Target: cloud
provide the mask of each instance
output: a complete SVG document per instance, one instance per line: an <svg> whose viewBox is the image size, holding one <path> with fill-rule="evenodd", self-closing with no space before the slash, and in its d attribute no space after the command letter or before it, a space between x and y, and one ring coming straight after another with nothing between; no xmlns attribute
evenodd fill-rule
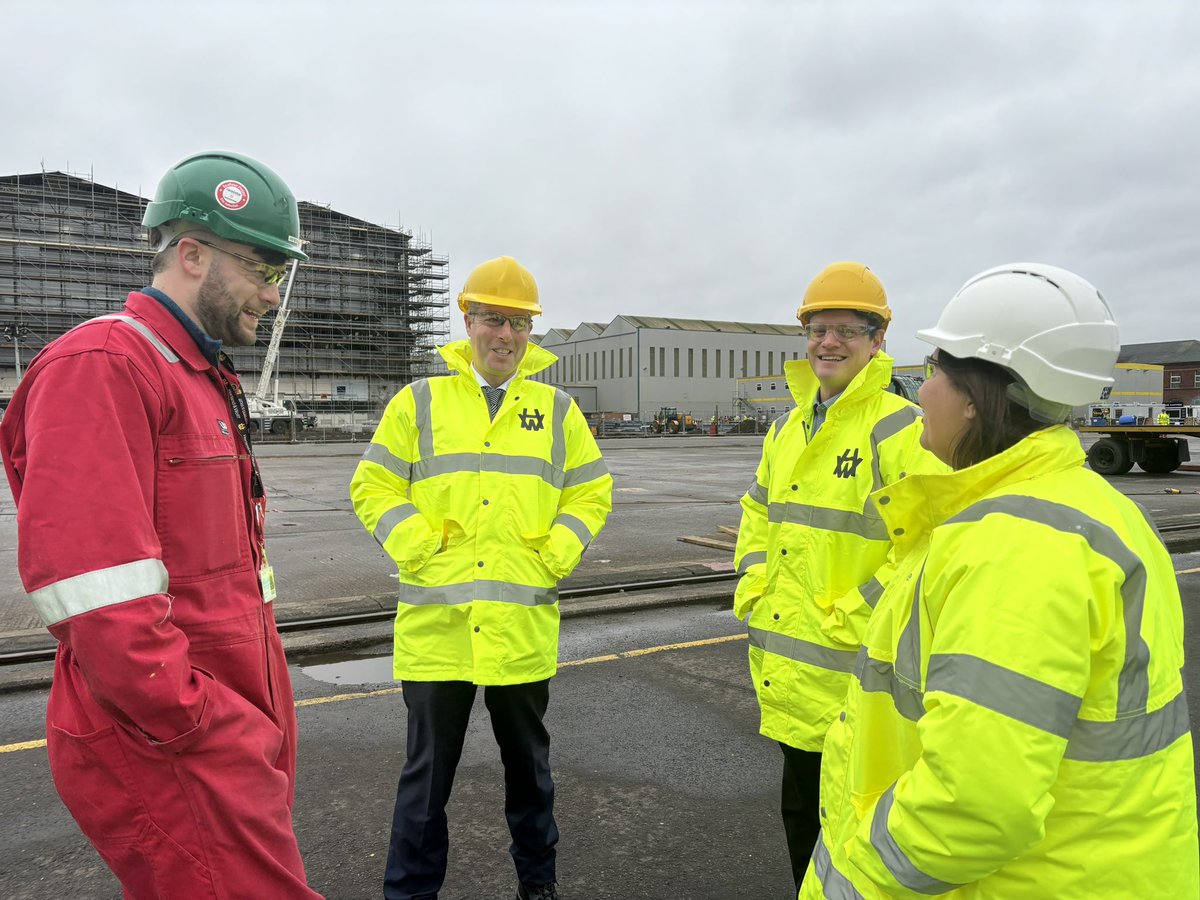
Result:
<svg viewBox="0 0 1200 900"><path fill-rule="evenodd" d="M24 37L0 58L6 138L0 150L0 173L68 167L146 194L169 164L198 148L224 146L256 155L285 175L300 196L370 220L413 228L451 257L452 295L476 262L507 252L524 262L539 280L547 312L539 328L607 320L622 313L788 322L811 276L829 261L859 258L882 276L897 310L889 347L904 362L925 352L911 333L932 323L954 289L977 271L1005 261L1032 259L1074 268L1107 294L1129 342L1176 338L1191 323L1200 266L1196 235L1199 72L1191 51L1200 41L1200 9L1192 3L718 3L331 3L262 1L186 7L134 2L99 11L89 3L19 3L6 8L6 31Z"/></svg>

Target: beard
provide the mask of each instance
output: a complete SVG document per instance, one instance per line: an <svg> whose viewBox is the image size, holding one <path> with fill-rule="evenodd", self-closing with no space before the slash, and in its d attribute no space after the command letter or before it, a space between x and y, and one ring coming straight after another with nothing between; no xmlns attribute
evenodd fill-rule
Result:
<svg viewBox="0 0 1200 900"><path fill-rule="evenodd" d="M248 329L241 320L243 305L234 298L223 274L218 272L218 267L214 266L208 272L198 291L196 307L200 326L208 336L231 346L252 346L257 340L256 331Z"/></svg>

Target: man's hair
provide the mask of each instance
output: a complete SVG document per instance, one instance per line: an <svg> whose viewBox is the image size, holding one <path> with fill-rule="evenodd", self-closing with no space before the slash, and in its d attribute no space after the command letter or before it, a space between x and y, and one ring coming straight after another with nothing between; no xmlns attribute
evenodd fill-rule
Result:
<svg viewBox="0 0 1200 900"><path fill-rule="evenodd" d="M1047 427L1047 423L1034 418L1027 407L1017 402L1009 386L1021 385L1014 374L995 364L974 358L959 358L939 349L935 363L954 388L964 395L975 406L976 416L969 420L951 450L950 464L957 470L979 463L1006 450L1030 434Z"/></svg>

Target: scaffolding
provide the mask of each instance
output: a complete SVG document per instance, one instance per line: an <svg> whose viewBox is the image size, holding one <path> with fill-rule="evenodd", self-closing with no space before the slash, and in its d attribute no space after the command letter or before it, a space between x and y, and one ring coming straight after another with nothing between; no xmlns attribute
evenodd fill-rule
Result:
<svg viewBox="0 0 1200 900"><path fill-rule="evenodd" d="M300 266L290 303L291 311L275 368L279 394L296 400L298 407L317 413L375 411L405 383L444 369L435 349L449 338L448 258L403 229L375 225L318 204L299 202L301 232L310 261ZM84 320L119 309L127 292L149 283L152 256L141 223L146 199L77 175L45 172L0 178L0 395L9 396L23 366L47 343ZM255 384L265 356L270 324L267 319L255 347L239 348L232 355L247 385Z"/></svg>

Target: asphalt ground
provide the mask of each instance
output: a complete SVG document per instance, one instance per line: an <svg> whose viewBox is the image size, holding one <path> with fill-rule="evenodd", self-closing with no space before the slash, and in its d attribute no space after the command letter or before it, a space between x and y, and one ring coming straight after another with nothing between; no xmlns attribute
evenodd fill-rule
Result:
<svg viewBox="0 0 1200 900"><path fill-rule="evenodd" d="M760 453L762 437L699 435L601 440L601 447L614 478L614 510L605 528L563 588L589 587L732 570L731 550L683 542L678 539L689 535L731 544L735 539L720 529L737 527L740 517L739 500L751 480ZM395 609L396 569L355 517L348 498L348 483L366 442L335 444L273 444L260 447L260 464L268 492L267 549L280 586L274 612L280 622ZM0 491L0 653L54 645L22 589L16 567L15 505L7 491ZM1157 523L1164 526L1200 520L1200 471L1148 476L1136 471L1109 481L1144 506ZM621 594L602 598L565 598L561 605L565 617L684 602L733 591L728 588L693 588ZM345 627L285 636L285 644L293 661L350 651L390 627L384 625ZM50 664L0 667L0 691L37 686L50 677ZM1181 544L1169 531L1165 536L1173 550L1200 549L1195 539ZM1200 460L1200 444L1192 452ZM1085 446L1095 438L1084 435Z"/></svg>

